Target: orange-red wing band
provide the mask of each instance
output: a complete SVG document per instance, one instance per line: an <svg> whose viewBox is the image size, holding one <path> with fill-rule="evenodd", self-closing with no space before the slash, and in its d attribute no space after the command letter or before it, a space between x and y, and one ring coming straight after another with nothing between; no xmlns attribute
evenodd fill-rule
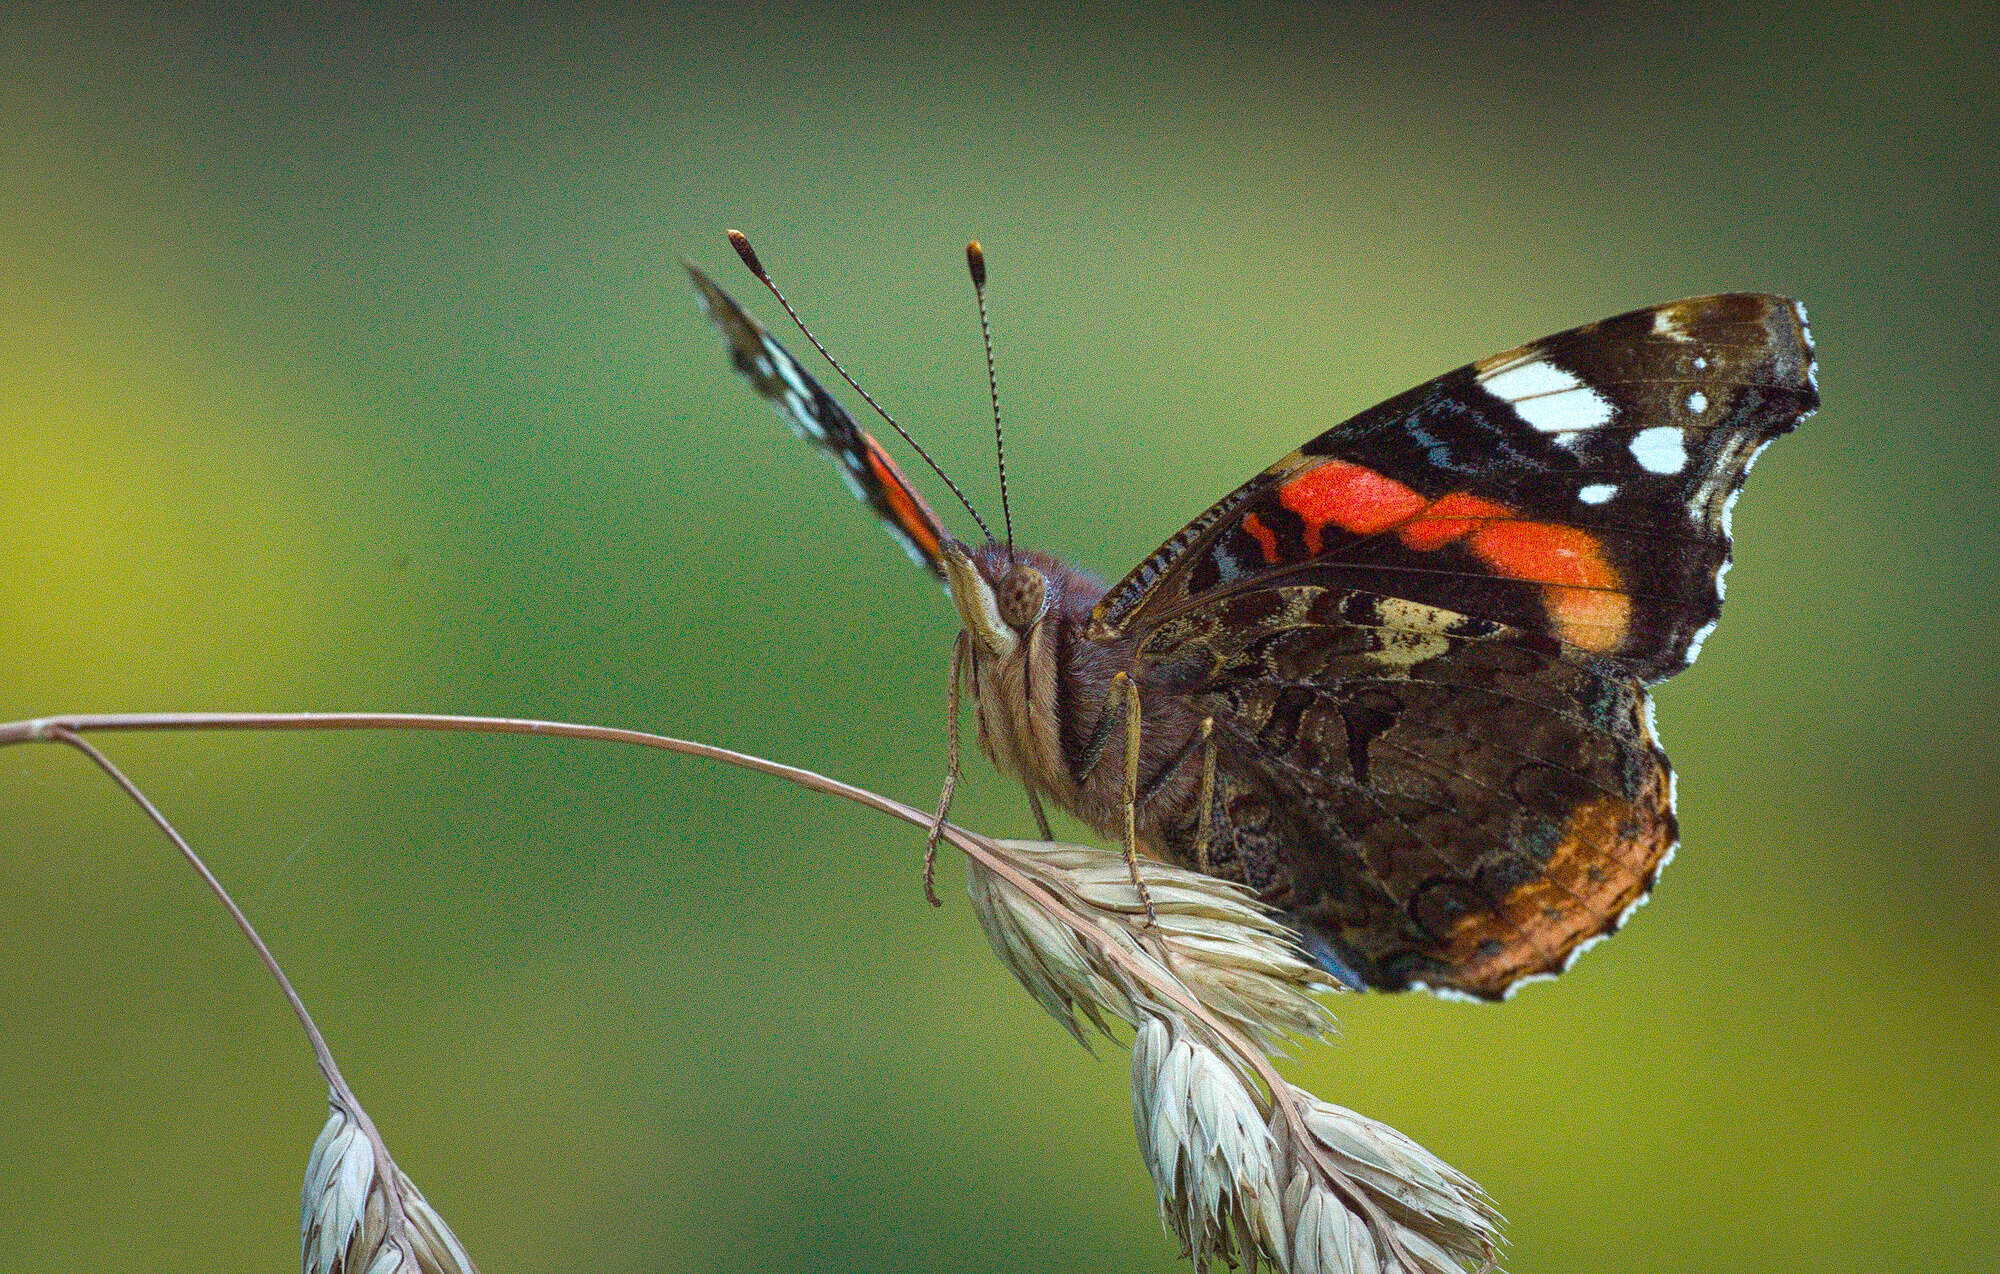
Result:
<svg viewBox="0 0 2000 1274"><path fill-rule="evenodd" d="M1605 557L1598 537L1572 526L1521 521L1489 521L1470 534L1469 547L1499 575L1542 583L1545 606L1566 641L1596 653L1610 653L1623 643L1630 615L1631 599L1621 591L1620 574Z"/></svg>
<svg viewBox="0 0 2000 1274"><path fill-rule="evenodd" d="M1278 489L1279 504L1301 517L1304 545L1312 556L1323 552L1323 531L1329 524L1356 535L1374 535L1393 530L1404 545L1416 551L1435 551L1460 540L1496 576L1540 584L1546 609L1565 641L1600 654L1616 650L1625 639L1632 606L1619 572L1609 560L1597 535L1573 526L1522 520L1512 508L1465 492L1451 492L1432 502L1406 485L1365 467L1332 459L1293 478ZM1259 543L1267 564L1278 561L1278 546L1273 531L1251 513L1242 525Z"/></svg>
<svg viewBox="0 0 2000 1274"><path fill-rule="evenodd" d="M1401 524L1421 513L1428 501L1410 487L1364 467L1335 459L1309 470L1284 485L1279 492L1280 503L1302 519L1307 552L1317 556L1322 550L1321 534L1329 523L1354 534L1373 535Z"/></svg>
<svg viewBox="0 0 2000 1274"><path fill-rule="evenodd" d="M932 562L940 561L942 555L935 515L914 496L900 470L872 438L867 438L866 462L884 493L890 514L897 525Z"/></svg>
<svg viewBox="0 0 2000 1274"><path fill-rule="evenodd" d="M1410 548L1422 551L1432 551L1472 534L1477 548L1477 534L1496 525L1492 520L1514 518L1514 512L1506 506L1462 492L1454 492L1443 496L1410 521L1398 528L1398 537Z"/></svg>
<svg viewBox="0 0 2000 1274"><path fill-rule="evenodd" d="M1242 526L1244 530L1257 540L1263 557L1267 565L1275 565L1279 559L1279 551L1275 533L1253 512L1245 516Z"/></svg>

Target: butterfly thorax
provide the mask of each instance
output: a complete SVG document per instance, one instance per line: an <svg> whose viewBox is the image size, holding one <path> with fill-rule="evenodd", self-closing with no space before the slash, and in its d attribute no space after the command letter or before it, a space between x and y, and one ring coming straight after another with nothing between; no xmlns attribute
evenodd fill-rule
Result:
<svg viewBox="0 0 2000 1274"><path fill-rule="evenodd" d="M1134 672L1136 640L1091 641L1087 636L1092 610L1104 593L1103 583L1047 554L993 544L972 548L950 543L945 550L946 572L970 648L970 687L977 710L980 743L994 764L1105 835L1116 836L1123 828L1124 720L1114 708L1113 681L1119 671ZM1194 750L1200 723L1182 700L1143 693L1138 828L1143 849L1175 858L1196 819L1194 805L1199 776Z"/></svg>

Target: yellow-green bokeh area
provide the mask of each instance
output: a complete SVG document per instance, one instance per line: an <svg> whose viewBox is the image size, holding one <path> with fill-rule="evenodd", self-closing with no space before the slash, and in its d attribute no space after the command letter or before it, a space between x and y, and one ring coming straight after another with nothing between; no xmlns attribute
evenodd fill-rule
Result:
<svg viewBox="0 0 2000 1274"><path fill-rule="evenodd" d="M1250 472L1341 417L1442 369L1556 328L1675 296L1742 287L1803 296L1820 346L1826 410L1766 456L1738 510L1728 618L1693 674L1661 691L1661 726L1680 770L1685 849L1629 932L1501 1009L1382 997L1343 1003L1344 1038L1293 1063L1316 1091L1399 1126L1484 1182L1509 1217L1514 1271L1991 1270L2000 1260L2000 1010L1995 1010L1996 606L1993 20L1961 9L1801 6L1757 11L1682 7L1136 15L1081 6L954 15L816 6L497 19L6 12L0 39L0 720L68 710L390 708L543 715L664 729L799 762L924 804L940 775L947 604L727 369L678 269L686 253L752 298L719 233L740 224L833 345L991 508L983 365L958 251L975 234L988 246L1020 534L1113 575ZM772 783L658 756L525 740L339 737L116 738L112 748L231 881L291 969L391 1144L489 1270L1175 1270L1131 1136L1122 1049L1075 1050L996 969L948 872L945 910L922 905L911 831ZM0 1269L272 1270L292 1264L299 1174L322 1111L302 1044L249 955L155 835L76 756L15 748L0 775ZM1018 834L1027 813L979 761L958 807L974 826Z"/></svg>

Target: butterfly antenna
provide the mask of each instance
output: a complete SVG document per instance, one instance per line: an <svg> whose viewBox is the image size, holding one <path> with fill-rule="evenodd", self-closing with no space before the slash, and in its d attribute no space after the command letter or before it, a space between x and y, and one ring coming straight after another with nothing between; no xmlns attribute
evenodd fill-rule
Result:
<svg viewBox="0 0 2000 1274"><path fill-rule="evenodd" d="M746 266L773 295L804 336L841 377L933 470L965 508L990 543L995 539L986 523L959 487L930 455L833 357L804 323L766 271L746 236L738 230L730 229L726 232L731 245Z"/></svg>
<svg viewBox="0 0 2000 1274"><path fill-rule="evenodd" d="M989 379L989 390L995 435L1000 494L1009 560L1013 560L1014 546L1009 503L997 378L985 293L987 275L983 249L976 239L969 242L966 249L968 270L975 290Z"/></svg>

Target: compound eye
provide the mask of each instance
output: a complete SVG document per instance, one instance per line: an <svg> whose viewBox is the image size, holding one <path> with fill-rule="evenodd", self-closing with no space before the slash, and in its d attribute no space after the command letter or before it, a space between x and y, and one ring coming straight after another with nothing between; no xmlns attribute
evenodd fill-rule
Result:
<svg viewBox="0 0 2000 1274"><path fill-rule="evenodd" d="M1016 630L1025 631L1041 618L1046 606L1046 580L1038 570L1024 564L1015 563L1001 580L996 591L996 603L1001 618Z"/></svg>

